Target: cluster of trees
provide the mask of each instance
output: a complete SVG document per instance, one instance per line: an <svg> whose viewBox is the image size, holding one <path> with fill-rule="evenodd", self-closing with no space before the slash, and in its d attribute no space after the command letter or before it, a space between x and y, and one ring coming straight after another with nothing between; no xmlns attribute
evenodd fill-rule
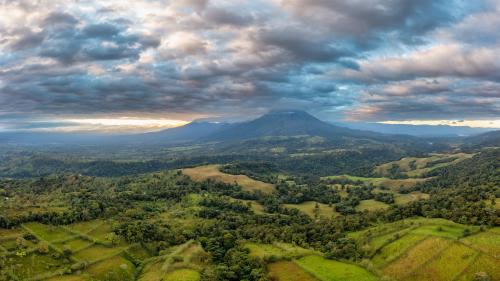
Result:
<svg viewBox="0 0 500 281"><path fill-rule="evenodd" d="M64 224L101 217L119 217L122 222L114 228L114 233L131 242L147 243L154 246L157 252L192 239L198 240L211 257L213 266L208 267L202 274L205 280L264 280L265 268L261 261L252 258L239 242L244 240L265 243L280 241L316 249L325 253L328 258L359 260L368 254L352 240L345 236L347 232L362 229L378 221L394 221L415 216L440 217L467 224L500 225L499 211L486 205L490 199L500 197L498 168L499 150L489 150L454 165L434 170L434 178L405 191L419 190L431 194L430 199L418 201L402 206L394 206L394 196L389 192L374 193L374 186L353 182L340 182L348 195L342 198L336 189L329 186L315 174L290 176L286 182L274 176L275 167L268 166L263 170L256 165L229 166L232 172L254 174L263 173L263 177L275 183L276 192L269 194L247 192L237 185L212 181L194 182L179 172L172 171L117 178L98 178L78 175L54 176L25 180L5 180L0 182L1 194L13 197L46 198L67 204L68 210L13 216L3 212L0 216L0 227L10 227L26 221L36 221L52 224ZM193 193L202 195L196 200L197 208L193 215L198 219L189 227L183 227L158 218L164 207L184 202L186 196ZM299 203L311 200L334 205L343 215L333 218L311 218L295 209L284 208L282 203ZM388 210L376 213L358 212L354 209L361 200L373 199L393 205ZM246 204L233 199L254 199L264 206L266 213L257 214ZM308 166L311 170L316 166Z"/></svg>

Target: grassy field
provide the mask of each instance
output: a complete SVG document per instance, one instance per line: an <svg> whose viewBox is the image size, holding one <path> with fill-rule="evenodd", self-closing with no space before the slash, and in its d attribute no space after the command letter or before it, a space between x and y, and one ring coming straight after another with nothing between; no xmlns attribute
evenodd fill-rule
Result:
<svg viewBox="0 0 500 281"><path fill-rule="evenodd" d="M424 193L417 191L406 194L402 194L396 193L394 197L395 201L395 203L399 205L403 205L414 201L425 199L429 199L429 194Z"/></svg>
<svg viewBox="0 0 500 281"><path fill-rule="evenodd" d="M105 223L103 220L90 220L92 221L81 222L70 225L69 228L70 229L77 232L85 234L89 233L91 231L97 227Z"/></svg>
<svg viewBox="0 0 500 281"><path fill-rule="evenodd" d="M473 156L473 154L459 153L454 154L433 154L428 157L419 158L413 157L405 157L400 160L387 163L378 166L374 168L374 172L382 176L387 176L391 173L389 171L393 165L398 166L401 172L406 175L410 177L422 177L426 173L434 169L454 164L469 158Z"/></svg>
<svg viewBox="0 0 500 281"><path fill-rule="evenodd" d="M200 280L200 273L194 270L190 269L180 269L169 273L161 280L166 281L196 281Z"/></svg>
<svg viewBox="0 0 500 281"><path fill-rule="evenodd" d="M372 258L372 263L378 268L382 267L400 256L404 253L409 249L421 241L423 241L426 237L422 235L411 234L407 234L402 237L388 244L381 248L379 252Z"/></svg>
<svg viewBox="0 0 500 281"><path fill-rule="evenodd" d="M134 280L134 276L135 268L133 264L128 260L120 256L115 256L92 265L87 268L86 272L93 278L100 280L108 280L106 279L115 280Z"/></svg>
<svg viewBox="0 0 500 281"><path fill-rule="evenodd" d="M318 281L315 277L303 269L294 262L290 261L280 261L278 262L270 263L267 267L268 273L271 280L282 281Z"/></svg>
<svg viewBox="0 0 500 281"><path fill-rule="evenodd" d="M306 255L317 254L317 252L290 244L284 243L267 244L255 243L245 243L244 247L250 250L250 255L254 257L265 259L272 257L277 258L294 258L301 257Z"/></svg>
<svg viewBox="0 0 500 281"><path fill-rule="evenodd" d="M370 263L380 276L385 276L391 280L437 281L446 280L473 280L476 273L481 272L490 276L494 281L500 275L499 264L500 236L497 232L498 227L482 231L476 226L463 225L442 219L418 218L418 217L392 223L380 224L364 230L350 233L348 237L355 239L372 255ZM472 234L464 237L467 232Z"/></svg>
<svg viewBox="0 0 500 281"><path fill-rule="evenodd" d="M491 279L488 280L500 280L500 268L499 264L500 262L498 259L492 258L481 253L472 263L465 268L461 275L456 278L456 281L468 281L472 280L479 275L480 276L487 276ZM486 278L482 280L487 280Z"/></svg>
<svg viewBox="0 0 500 281"><path fill-rule="evenodd" d="M381 223L360 231L348 233L348 237L357 240L360 246L367 250L369 259L358 264L342 261L324 259L322 253L285 243L264 244L248 242L241 245L250 250L250 255L270 264L265 265L272 280L336 281L359 280L395 280L414 281L473 280L479 274L487 275L492 280L500 280L500 228L481 229L477 226L468 226L441 219L415 217L392 223ZM103 280L144 281L177 280L195 281L200 280L202 271L211 263L209 257L198 242L191 240L181 245L175 246L162 251L159 256L153 256L145 245L121 243L115 245L94 243L94 237L104 237L111 229L112 222L93 221L60 227L56 227L37 223L23 224L21 228L10 230L0 229L0 245L4 250L0 254L7 257L0 271L9 270L20 280L29 280L34 277L40 280L84 281ZM36 251L38 244L33 242L27 242L22 255L15 255L20 249L15 239L28 233L32 233L41 240L52 245L48 254L41 254ZM177 203L180 211L191 206L199 199L195 196L191 196L185 201ZM76 270L68 271L69 267L83 261L88 261L87 267ZM69 258L63 258L59 252L68 246L73 252ZM174 208L174 217L179 215Z"/></svg>
<svg viewBox="0 0 500 281"><path fill-rule="evenodd" d="M396 279L402 279L411 273L417 270L424 264L435 257L439 252L443 250L450 245L450 241L439 238L434 238L430 237L417 244L406 252L396 260L383 269L383 273L386 275Z"/></svg>
<svg viewBox="0 0 500 281"><path fill-rule="evenodd" d="M107 247L98 245L94 245L90 247L80 251L74 254L75 258L79 259L79 260L91 262L102 259L102 258L116 255L118 253L122 252L126 249L125 248L115 247Z"/></svg>
<svg viewBox="0 0 500 281"><path fill-rule="evenodd" d="M235 201L239 201L245 204L250 204L250 207L254 213L259 214L263 214L265 213L264 208L265 207L256 201L252 200L235 199Z"/></svg>
<svg viewBox="0 0 500 281"><path fill-rule="evenodd" d="M207 255L198 243L191 240L183 244L170 248L162 255L146 260L141 271L136 275L138 276L137 280L144 281L171 280L200 280L200 271L206 266L209 261Z"/></svg>
<svg viewBox="0 0 500 281"><path fill-rule="evenodd" d="M364 184L372 184L376 187L380 187L383 186L393 191L398 191L400 187L412 187L419 183L428 180L425 178L419 178L397 179L392 179L384 177L362 177L347 175L338 175L334 176L321 177L325 180L330 179L344 179L356 182L360 182Z"/></svg>
<svg viewBox="0 0 500 281"><path fill-rule="evenodd" d="M285 207L290 208L294 208L314 218L315 217L315 213L314 211L317 203L319 207L319 211L317 215L329 218L333 216L337 216L340 214L334 210L334 206L330 206L326 204L320 203L318 203L314 201L308 201L298 204L284 204Z"/></svg>
<svg viewBox="0 0 500 281"><path fill-rule="evenodd" d="M381 202L371 199L367 200L362 200L356 208L357 211L366 211L364 210L371 211L384 210L390 207L389 206L389 205L385 203Z"/></svg>
<svg viewBox="0 0 500 281"><path fill-rule="evenodd" d="M310 255L302 258L296 261L297 264L318 279L324 281L345 281L349 280L364 281L374 281L379 279L377 277L362 267L352 264L332 260L328 260L316 255Z"/></svg>
<svg viewBox="0 0 500 281"><path fill-rule="evenodd" d="M243 190L250 191L254 191L258 190L266 193L270 193L274 191L274 187L272 184L266 183L252 179L245 175L232 175L220 172L219 165L207 165L193 168L182 169L182 173L188 176L195 181L204 181L208 179L219 181L230 184L234 184L236 183L241 186Z"/></svg>
<svg viewBox="0 0 500 281"><path fill-rule="evenodd" d="M405 280L414 281L426 280L433 281L453 281L462 271L465 268L473 261L477 253L473 250L463 245L457 243L453 243L429 262L424 265L415 272L408 276Z"/></svg>
<svg viewBox="0 0 500 281"><path fill-rule="evenodd" d="M482 232L474 235L469 236L461 240L465 244L475 249L483 252L490 255L495 258L500 259L500 234L494 232L495 230L493 229L486 232ZM499 229L498 227L495 229Z"/></svg>
<svg viewBox="0 0 500 281"><path fill-rule="evenodd" d="M67 280L71 281L90 280L133 280L136 269L132 262L125 258L124 251L131 245L107 246L94 244L92 238L75 230L84 232L92 226L96 226L95 221L65 226L54 226L37 223L29 223L23 224L21 229L7 230L0 229L0 233L8 235L8 239L0 240L0 245L11 245L10 250L4 253L6 257L5 269L10 271L20 280L27 280L31 278L38 280ZM38 245L26 239L25 248L19 248L14 236L19 237L31 232L39 240ZM62 275L66 273L71 273L68 268L84 261L88 264L87 268L78 271L79 275ZM49 252L45 254L38 252L39 243L46 243L49 247ZM70 249L71 253L67 258L61 255L64 249ZM110 230L109 225L105 228Z"/></svg>
<svg viewBox="0 0 500 281"><path fill-rule="evenodd" d="M58 226L46 225L39 223L28 223L23 225L27 230L35 234L42 239L50 242L64 240L74 236L69 232Z"/></svg>
<svg viewBox="0 0 500 281"><path fill-rule="evenodd" d="M54 244L57 248L61 250L65 248L69 248L70 249L74 252L92 245L92 242L83 239L77 238L76 239L62 242L56 243Z"/></svg>

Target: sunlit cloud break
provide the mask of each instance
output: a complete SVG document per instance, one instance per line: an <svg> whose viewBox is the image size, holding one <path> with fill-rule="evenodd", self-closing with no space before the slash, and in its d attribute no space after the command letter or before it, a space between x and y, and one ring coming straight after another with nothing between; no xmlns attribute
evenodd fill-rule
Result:
<svg viewBox="0 0 500 281"><path fill-rule="evenodd" d="M170 126L169 121L132 121L126 124L122 121L111 121L117 116L135 116L138 120L159 117L174 120L182 119L179 115L232 117L242 119L278 108L294 108L307 111L326 121L350 120L373 122L388 120L498 120L500 116L500 26L500 0L392 0L353 1L343 0L232 1L222 0L137 0L133 1L101 0L76 1L68 0L13 0L0 2L0 113L0 130L14 130L14 123L27 131L26 121L59 120L61 116L72 116L80 128L125 129L143 127L147 130ZM53 127L33 130L68 130L76 126ZM102 117L108 121L89 120ZM19 122L12 122L15 113Z"/></svg>
<svg viewBox="0 0 500 281"><path fill-rule="evenodd" d="M500 120L407 120L403 121L381 121L375 123L388 124L413 125L436 125L457 126L466 126L476 128L485 128L500 129Z"/></svg>

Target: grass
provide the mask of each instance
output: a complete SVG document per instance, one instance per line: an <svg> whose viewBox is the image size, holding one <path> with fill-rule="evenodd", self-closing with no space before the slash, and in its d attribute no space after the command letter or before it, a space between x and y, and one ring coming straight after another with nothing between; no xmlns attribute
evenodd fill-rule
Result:
<svg viewBox="0 0 500 281"><path fill-rule="evenodd" d="M396 240L398 238L396 237L401 237L407 234L410 231L407 229L402 229L404 230L393 232L392 232L374 237L370 239L368 244L370 247L371 252L373 253L382 247L386 245L390 241Z"/></svg>
<svg viewBox="0 0 500 281"><path fill-rule="evenodd" d="M425 235L407 234L391 243L388 244L382 248L380 250L372 259L372 263L377 267L382 267L395 259L407 251L411 247L415 245L424 239L425 239Z"/></svg>
<svg viewBox="0 0 500 281"><path fill-rule="evenodd" d="M200 275L197 271L190 269L179 269L174 271L167 274L162 280L165 281L196 281L200 280Z"/></svg>
<svg viewBox="0 0 500 281"><path fill-rule="evenodd" d="M246 191L256 191L258 190L265 193L271 193L274 191L274 187L272 184L266 183L252 179L245 175L233 175L220 172L219 165L208 165L192 168L182 169L183 174L189 176L192 180L197 181L204 181L210 179L217 181L223 182L229 184L234 184L236 183L242 187Z"/></svg>
<svg viewBox="0 0 500 281"><path fill-rule="evenodd" d="M309 273L303 269L295 263L291 261L281 261L277 262L271 263L267 266L268 273L271 280L282 281L316 281L317 279Z"/></svg>
<svg viewBox="0 0 500 281"><path fill-rule="evenodd" d="M253 212L257 214L263 214L265 213L264 208L264 206L256 201L252 200L248 200L238 199L235 201L239 201L245 204L250 204L250 207Z"/></svg>
<svg viewBox="0 0 500 281"><path fill-rule="evenodd" d="M92 262L98 260L107 256L111 256L120 252L124 250L124 248L112 247L107 247L95 245L93 246L85 249L74 254L75 257L80 260Z"/></svg>
<svg viewBox="0 0 500 281"><path fill-rule="evenodd" d="M454 243L440 254L422 267L413 274L409 276L406 280L411 281L427 280L432 281L451 281L460 274L462 270L468 266L473 260L477 253L473 250L463 245L456 243Z"/></svg>
<svg viewBox="0 0 500 281"><path fill-rule="evenodd" d="M208 261L208 254L203 249L200 244L191 240L183 244L173 247L161 252L160 256L154 257L146 262L140 272L137 280L144 281L171 280L199 280L199 272L205 267ZM197 279L182 279L185 278L191 278L194 276L194 272L196 272Z"/></svg>
<svg viewBox="0 0 500 281"><path fill-rule="evenodd" d="M475 233L479 228L471 226L469 227L457 224L455 225L425 225L412 230L412 233L416 234L436 236L453 239L457 239L463 236L464 230L468 229Z"/></svg>
<svg viewBox="0 0 500 281"><path fill-rule="evenodd" d="M475 235L469 236L461 240L466 244L469 245L473 248L479 250L488 254L496 258L500 258L500 235L495 233L492 231L488 231L486 232L482 232Z"/></svg>
<svg viewBox="0 0 500 281"><path fill-rule="evenodd" d="M500 236L497 228L492 228L484 232L479 232L479 227L459 224L445 219L415 217L392 223L380 224L361 231L348 233L348 237L357 240L359 245L372 254L371 263L379 272L392 280L456 280L472 280L475 273L481 270L492 276L498 276L499 270L492 266L493 261L488 259L494 259L498 268L498 257L500 253ZM475 262L478 256L482 259L486 259L484 266ZM462 237L466 228L473 234L464 238ZM457 276L466 269L467 279ZM474 269L467 269L474 266Z"/></svg>
<svg viewBox="0 0 500 281"><path fill-rule="evenodd" d="M46 225L39 223L28 223L24 224L24 226L31 231L44 240L49 241L49 242L63 240L68 238L72 236L69 232L58 226Z"/></svg>
<svg viewBox="0 0 500 281"><path fill-rule="evenodd" d="M459 153L454 154L434 154L427 157L420 158L412 157L405 157L400 160L387 163L378 166L374 168L374 172L380 175L385 176L389 175L389 171L393 164L398 165L402 173L410 177L422 177L424 174L437 168L446 166L460 162L473 156L473 154ZM445 162L432 165L431 166L432 162L438 160L450 160ZM413 162L414 163L414 167L410 164Z"/></svg>
<svg viewBox="0 0 500 281"><path fill-rule="evenodd" d="M334 206L328 206L330 205L317 202L313 201L308 201L298 204L284 204L285 207L290 208L295 208L311 217L315 218L315 214L314 212L316 204L318 204L319 208L318 216L329 217L336 216L340 215L334 210Z"/></svg>
<svg viewBox="0 0 500 281"><path fill-rule="evenodd" d="M414 201L425 199L426 200L430 198L429 194L423 193L419 191L415 191L407 194L395 194L395 198L394 196L395 202L396 204L401 205L407 204Z"/></svg>
<svg viewBox="0 0 500 281"><path fill-rule="evenodd" d="M67 227L72 230L79 233L86 234L88 233L98 226L104 223L104 221L100 220L90 220L92 221L88 221L76 223L69 226Z"/></svg>
<svg viewBox="0 0 500 281"><path fill-rule="evenodd" d="M287 258L296 257L300 257L306 255L314 254L314 251L290 244L284 243L267 244L255 243L247 243L243 246L250 250L250 256L265 259L272 257L280 258L289 257Z"/></svg>
<svg viewBox="0 0 500 281"><path fill-rule="evenodd" d="M338 175L334 176L329 176L321 178L323 179L345 179L350 180L356 182L358 181L364 184L372 184L377 187L383 186L393 191L398 191L400 187L412 187L421 182L428 180L424 178L422 179L417 178L399 179L392 179L385 177L362 177L347 175Z"/></svg>
<svg viewBox="0 0 500 281"><path fill-rule="evenodd" d="M90 266L86 271L89 274L94 278L101 280L134 280L134 275L135 267L131 262L120 256L118 256L99 262Z"/></svg>
<svg viewBox="0 0 500 281"><path fill-rule="evenodd" d="M112 233L113 232L112 227L109 223L105 223L100 225L99 226L88 233L87 234L92 237L96 239L101 241L105 241L108 234Z"/></svg>
<svg viewBox="0 0 500 281"><path fill-rule="evenodd" d="M498 259L491 258L485 255L480 255L477 259L470 264L456 280L457 281L467 281L474 280L475 276L479 273L486 274L490 278L489 280L500 280L500 268ZM489 279L482 279L487 280Z"/></svg>
<svg viewBox="0 0 500 281"><path fill-rule="evenodd" d="M16 238L21 235L23 234L23 233L22 229L17 228L13 229L4 229L0 228L0 241L2 240Z"/></svg>
<svg viewBox="0 0 500 281"><path fill-rule="evenodd" d="M61 250L67 247L73 251L74 252L86 247L92 244L92 243L86 240L80 239L78 238L76 239L64 242L56 243L55 246Z"/></svg>
<svg viewBox="0 0 500 281"><path fill-rule="evenodd" d="M355 265L332 260L328 260L316 255L310 255L302 258L296 261L297 264L311 274L320 280L325 281L346 281L348 280L365 281L379 280L377 277L362 267Z"/></svg>
<svg viewBox="0 0 500 281"><path fill-rule="evenodd" d="M32 253L24 257L13 256L9 262L14 274L20 278L20 280L25 280L29 278L32 278L40 274L45 273L48 271L54 271L61 268L63 265L60 260L54 259L50 253L45 255L41 255L36 253Z"/></svg>
<svg viewBox="0 0 500 281"><path fill-rule="evenodd" d="M87 281L88 279L82 276L74 275L66 275L62 276L56 276L45 280L48 281Z"/></svg>
<svg viewBox="0 0 500 281"><path fill-rule="evenodd" d="M359 211L366 211L364 210L371 211L384 210L390 207L389 206L389 205L385 203L381 202L371 199L367 200L362 200L358 206L356 206L356 210Z"/></svg>
<svg viewBox="0 0 500 281"><path fill-rule="evenodd" d="M163 262L160 260L161 261L157 261L150 263L146 264L142 270L140 275L138 279L136 280L143 281L156 281L161 280L164 274L162 270L162 266Z"/></svg>
<svg viewBox="0 0 500 281"><path fill-rule="evenodd" d="M345 174L343 175L339 175L323 177L322 179L340 179L338 180L344 179L356 182L359 181L363 183L372 183L375 185L385 181L386 180L388 180L388 178L380 177L375 177L377 178L371 177L364 177L354 176Z"/></svg>
<svg viewBox="0 0 500 281"><path fill-rule="evenodd" d="M443 250L450 245L450 241L435 237L426 239L410 249L395 261L391 263L383 269L383 273L386 275L396 279L401 279L410 273L413 272L419 268L424 264L439 254L440 251Z"/></svg>

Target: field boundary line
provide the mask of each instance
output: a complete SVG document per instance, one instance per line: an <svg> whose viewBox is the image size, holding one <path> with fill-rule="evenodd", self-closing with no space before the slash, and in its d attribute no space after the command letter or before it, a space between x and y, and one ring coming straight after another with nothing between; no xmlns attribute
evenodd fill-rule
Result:
<svg viewBox="0 0 500 281"><path fill-rule="evenodd" d="M482 254L481 252L477 252L476 250L474 257L468 265L455 276L454 277L451 281L455 281L456 280L464 274L472 265L473 264L477 261Z"/></svg>
<svg viewBox="0 0 500 281"><path fill-rule="evenodd" d="M452 240L448 239L445 239L443 240L450 241L452 242L446 247L439 251L434 255L430 258L421 264L419 265L413 270L406 274L401 277L401 279L404 279L412 275L426 266L435 260L440 256L444 253L443 252L450 248L454 243Z"/></svg>
<svg viewBox="0 0 500 281"><path fill-rule="evenodd" d="M112 243L105 242L100 239L98 239L89 235L85 233L80 232L75 230L73 230L67 227L63 226L64 229L76 235L77 237L90 242L94 244L97 244L109 247L110 246L112 246ZM96 228L90 231L89 232L89 233L98 228L97 226Z"/></svg>
<svg viewBox="0 0 500 281"><path fill-rule="evenodd" d="M423 235L422 239L420 239L414 244L409 247L404 251L400 254L382 264L382 266L377 268L382 269L383 269L393 262L406 254L412 249L418 245L423 241L433 236L429 235ZM388 245L392 243L392 242L390 243L389 243L378 249L382 249ZM405 236L402 236L402 237L394 241L393 242L394 242L400 239ZM372 258L371 256L370 259Z"/></svg>
<svg viewBox="0 0 500 281"><path fill-rule="evenodd" d="M411 228L406 228L399 230L399 232L401 232L405 231L399 238L393 241L388 241L382 244L381 246L374 250L374 254L373 252L369 257L370 259L374 257L377 253L380 250L390 244L408 235L413 229ZM395 233L398 233L398 231L395 231L393 232L389 232L382 235L379 235L373 238L375 238L380 237L384 235ZM425 239L426 239L426 237L422 238Z"/></svg>
<svg viewBox="0 0 500 281"><path fill-rule="evenodd" d="M126 247L125 248L120 250L115 253L105 256L102 257L91 261L87 260L83 260L81 261L87 262L87 267L95 264L105 260L110 259L122 254L124 252L129 249L132 245Z"/></svg>
<svg viewBox="0 0 500 281"><path fill-rule="evenodd" d="M376 272L374 272L356 263L350 261L332 260L333 261L337 262L351 265L356 266L364 270L365 270L378 279L380 279L381 275ZM297 263L297 259L293 259L292 262L298 266L300 268L311 275L316 279L320 281L325 279L320 278L318 275ZM322 256L313 254L309 256L317 256L323 258Z"/></svg>
<svg viewBox="0 0 500 281"><path fill-rule="evenodd" d="M489 253L484 251L484 250L477 248L471 245L469 245L460 240L457 240L457 244L458 243L464 246L477 252L479 252L485 255L495 259L499 259L500 257L497 257Z"/></svg>
<svg viewBox="0 0 500 281"><path fill-rule="evenodd" d="M162 271L166 261L173 256L178 254L186 249L186 244L188 244L187 247L188 247L194 242L196 242L194 240L190 240L184 243L173 247L177 247L173 251L164 255L158 256L154 256L147 259L143 260L137 268L136 272L134 275L134 280L138 280L141 276L146 265L150 263L159 262L157 261L164 263L160 266L162 266Z"/></svg>
<svg viewBox="0 0 500 281"><path fill-rule="evenodd" d="M385 231L380 233L380 234L372 236L370 239L370 240L382 236L389 234L398 232L400 231L413 229L417 227L419 227L418 226L414 224L410 224L407 226L403 224L402 226L406 226L407 227L402 227L397 229L393 231Z"/></svg>
<svg viewBox="0 0 500 281"><path fill-rule="evenodd" d="M51 242L45 239L42 239L36 232L32 230L28 227L23 224L21 224L21 227L37 238L39 241L43 241L47 243L50 249L51 249L59 253L59 254L63 254L63 251L54 245L53 242ZM39 247L35 247L31 248L26 251L27 253L31 253L35 252L38 248ZM78 262L78 261L72 254L68 259L74 262Z"/></svg>

